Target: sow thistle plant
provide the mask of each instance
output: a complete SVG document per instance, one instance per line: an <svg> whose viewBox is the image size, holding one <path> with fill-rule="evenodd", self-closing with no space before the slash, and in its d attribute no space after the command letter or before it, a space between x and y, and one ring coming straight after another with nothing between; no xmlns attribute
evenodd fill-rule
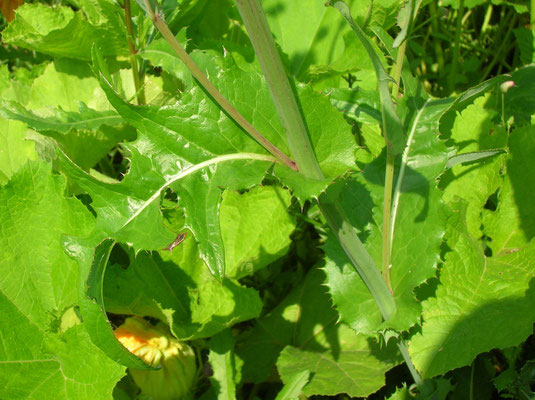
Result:
<svg viewBox="0 0 535 400"><path fill-rule="evenodd" d="M9 21L2 33L8 64L0 66L0 399L69 400L287 399L346 396L362 398L455 400L470 385L470 393L484 392L526 400L535 352L529 341L535 319L535 201L535 158L535 66L500 59L498 71L513 65L520 68L447 98L433 98L413 72L434 62L412 59L422 40L443 56L437 20L443 2L411 0L338 1L280 0L165 0L73 0L63 4L27 3L10 13L19 2L9 2ZM514 28L502 25L528 17L526 3L495 0L485 14L480 43L499 25L510 38ZM449 26L455 26L451 71L461 73L467 37L461 31L466 20L476 26L478 12L465 14L464 1L453 4ZM515 28L521 59L530 59L535 29ZM455 75L433 86L452 94L463 81ZM70 316L76 309L76 323L63 324L59 315ZM530 24L535 28L535 1L530 2ZM109 319L125 319L114 331ZM420 35L424 24L431 24L430 34ZM510 15L503 23L494 19L503 14Z"/></svg>

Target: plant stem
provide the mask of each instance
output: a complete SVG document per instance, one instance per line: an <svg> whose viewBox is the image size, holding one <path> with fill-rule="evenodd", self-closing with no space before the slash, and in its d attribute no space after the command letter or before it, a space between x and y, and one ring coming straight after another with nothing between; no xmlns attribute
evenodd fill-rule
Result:
<svg viewBox="0 0 535 400"><path fill-rule="evenodd" d="M531 0L530 3L530 25L533 32L535 33L535 0Z"/></svg>
<svg viewBox="0 0 535 400"><path fill-rule="evenodd" d="M151 8L148 0L144 0L149 15L154 24L179 58L186 66L193 76L206 91L212 96L214 100L227 114L233 118L235 122L269 152L283 164L292 169L297 171L297 164L287 156L252 126L228 101L215 87L195 63L180 44L161 17L157 12L155 13Z"/></svg>
<svg viewBox="0 0 535 400"><path fill-rule="evenodd" d="M393 315L396 309L395 301L391 292L385 281L379 272L378 268L358 237L353 227L349 222L339 202L331 203L319 202L319 207L329 226L362 279L370 291L378 306L384 319L387 320Z"/></svg>
<svg viewBox="0 0 535 400"><path fill-rule="evenodd" d="M481 40L485 34L488 28L490 20L492 15L493 10L493 6L494 5L490 4L487 7L487 11L486 11L484 19L480 32L479 38L481 42Z"/></svg>
<svg viewBox="0 0 535 400"><path fill-rule="evenodd" d="M390 236L390 231L392 204L393 179L394 177L394 164L395 158L389 153L391 153L387 146L384 193L383 212L382 243L382 275L389 289L392 290L390 275L390 271L392 264L391 256L392 254L392 244Z"/></svg>
<svg viewBox="0 0 535 400"><path fill-rule="evenodd" d="M495 54L494 58L492 60L487 66L482 75L481 81L486 80L488 76L491 72L494 67L499 61L505 48L509 45L508 41L509 41L512 31L515 26L517 22L517 14L515 13L511 19L511 22L507 25L508 29L504 38Z"/></svg>
<svg viewBox="0 0 535 400"><path fill-rule="evenodd" d="M459 0L459 7L457 11L457 16L455 36L454 43L453 55L451 69L449 75L449 94L454 93L455 89L456 80L458 67L460 54L460 38L462 27L462 23L464 8L464 0Z"/></svg>
<svg viewBox="0 0 535 400"><path fill-rule="evenodd" d="M135 35L134 34L131 15L131 11L130 0L124 0L124 6L125 22L128 34L128 42L130 55L129 57L133 76L134 86L136 91L137 97L137 101L138 105L146 104L144 89L141 79L140 72L137 61L137 51L134 42Z"/></svg>
<svg viewBox="0 0 535 400"><path fill-rule="evenodd" d="M291 86L270 30L266 17L258 0L236 0L237 7L248 32L268 85L287 138L291 153L297 164L300 172L306 177L318 179L323 179L323 174L318 163L311 144L304 120L298 106L297 101Z"/></svg>
<svg viewBox="0 0 535 400"><path fill-rule="evenodd" d="M395 82L392 89L392 97L395 102L398 97L401 80L401 75L406 48L407 40L404 40L399 47L396 59L396 62L392 70L392 75L391 75Z"/></svg>
<svg viewBox="0 0 535 400"><path fill-rule="evenodd" d="M297 101L286 74L266 19L260 4L258 0L236 0L237 5L258 57L267 82L269 86L281 120L285 120L286 133L301 173L310 177L323 177L310 143L303 118L297 106ZM353 227L349 222L342 207L338 201L331 202L319 201L319 207L329 226L339 241L346 254L372 294L385 320L392 316L396 308L393 296L381 275L378 268L358 237Z"/></svg>

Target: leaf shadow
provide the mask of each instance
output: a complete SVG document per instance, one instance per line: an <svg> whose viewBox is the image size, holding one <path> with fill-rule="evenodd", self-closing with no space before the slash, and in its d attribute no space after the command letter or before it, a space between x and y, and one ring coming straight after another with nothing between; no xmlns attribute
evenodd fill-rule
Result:
<svg viewBox="0 0 535 400"><path fill-rule="evenodd" d="M471 364L473 360L478 354L490 351L497 347L504 348L518 345L523 340L533 332L533 324L535 320L535 278L531 278L528 288L522 297L512 296L497 298L482 304L466 315L460 317L448 332L444 332L444 339L436 345L430 344L437 349L428 353L428 357L419 365L424 377L430 377L444 373L445 367L449 370ZM522 330L526 335L521 339L518 334ZM451 361L453 356L456 361Z"/></svg>
<svg viewBox="0 0 535 400"><path fill-rule="evenodd" d="M330 298L323 283L325 279L325 274L320 268L313 268L307 275L302 285L290 292L273 311L262 318L258 319L252 329L242 334L238 341L236 352L243 361L242 373L245 381L260 382L265 380L273 371L279 355L286 346L292 346L307 351L319 353L329 353L335 360L339 358L341 350L338 332L338 313L332 308Z"/></svg>

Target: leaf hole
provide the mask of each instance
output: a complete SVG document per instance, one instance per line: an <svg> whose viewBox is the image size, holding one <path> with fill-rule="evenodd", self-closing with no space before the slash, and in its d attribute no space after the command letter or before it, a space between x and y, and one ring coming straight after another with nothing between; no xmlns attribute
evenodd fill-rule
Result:
<svg viewBox="0 0 535 400"><path fill-rule="evenodd" d="M489 196L483 208L491 211L496 211L498 204L498 191L497 189L494 193Z"/></svg>
<svg viewBox="0 0 535 400"><path fill-rule="evenodd" d="M123 269L127 269L130 265L130 258L127 252L119 243L113 247L109 259L109 265L118 265Z"/></svg>

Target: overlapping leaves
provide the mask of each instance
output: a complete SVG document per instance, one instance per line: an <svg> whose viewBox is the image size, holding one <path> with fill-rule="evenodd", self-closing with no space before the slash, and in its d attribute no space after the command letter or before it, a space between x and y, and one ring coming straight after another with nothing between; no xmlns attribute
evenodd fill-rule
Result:
<svg viewBox="0 0 535 400"><path fill-rule="evenodd" d="M89 399L109 397L116 382L124 373L124 368L118 365L92 344L75 311L78 302L77 283L79 277L77 265L63 250L61 240L64 233L85 237L91 230L93 224L91 214L77 199L64 199L65 178L52 173L51 166L41 161L27 163L0 192L0 221L2 228L0 235L0 247L2 254L0 265L0 305L2 317L0 321L0 381L0 397L12 399L31 399L54 398L67 400L72 398Z"/></svg>

